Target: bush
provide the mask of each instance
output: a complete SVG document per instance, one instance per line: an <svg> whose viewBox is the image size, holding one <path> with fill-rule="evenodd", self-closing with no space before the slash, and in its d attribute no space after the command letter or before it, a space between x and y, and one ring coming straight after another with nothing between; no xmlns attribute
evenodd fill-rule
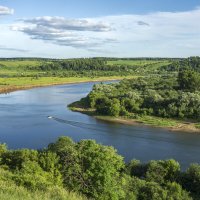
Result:
<svg viewBox="0 0 200 200"><path fill-rule="evenodd" d="M172 182L177 181L178 178L180 173L180 167L179 163L174 160L168 160L164 161L152 161L148 164L146 174L146 180L156 182L160 184L163 184L167 182Z"/></svg>
<svg viewBox="0 0 200 200"><path fill-rule="evenodd" d="M192 164L187 170L186 172L182 174L182 181L181 181L184 188L189 191L193 193L194 195L199 197L200 195L200 165L196 164Z"/></svg>

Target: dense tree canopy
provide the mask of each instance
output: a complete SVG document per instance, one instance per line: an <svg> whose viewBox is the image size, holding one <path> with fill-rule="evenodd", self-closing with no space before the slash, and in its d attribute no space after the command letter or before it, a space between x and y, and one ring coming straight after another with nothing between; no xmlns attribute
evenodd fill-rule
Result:
<svg viewBox="0 0 200 200"><path fill-rule="evenodd" d="M181 172L179 163L174 160L166 160L152 161L144 164L137 160L133 160L126 164L121 156L117 154L116 150L112 147L105 146L98 144L93 140L83 140L76 143L67 137L60 137L55 143L51 143L47 149L39 150L30 150L26 149L18 150L7 150L4 144L0 145L1 153L0 158L0 184L7 181L5 184L14 185L22 186L33 192L49 191L53 188L57 187L57 191L54 195L59 199L67 199L60 195L59 191L64 188L69 191L75 191L84 195L90 199L107 200L185 200L200 199L200 166L196 164L191 165L185 172ZM0 189L0 198L1 196L1 187Z"/></svg>
<svg viewBox="0 0 200 200"><path fill-rule="evenodd" d="M195 72L196 71L186 70L184 71L180 71L178 77L178 81L180 88L180 89L192 91L196 91L200 89L200 74Z"/></svg>
<svg viewBox="0 0 200 200"><path fill-rule="evenodd" d="M96 109L96 112L101 115L118 116L124 116L132 118L137 117L137 115L151 115L169 118L186 118L191 119L200 120L200 73L192 71L185 70L187 71L180 71L178 78L174 78L169 76L154 77L154 76L121 81L120 83L109 84L105 85L103 84L95 85L92 90L86 98L84 102L88 102L87 103L86 107L90 107Z"/></svg>
<svg viewBox="0 0 200 200"><path fill-rule="evenodd" d="M179 59L175 60L171 63L168 65L162 66L161 69L162 70L170 72L176 72L184 70L193 70L199 72L200 72L200 57L196 56L197 57L191 57L184 59Z"/></svg>
<svg viewBox="0 0 200 200"><path fill-rule="evenodd" d="M64 182L71 190L80 191L88 196L100 199L118 199L121 194L120 187L120 172L124 167L124 165L122 157L116 154L116 152L112 147L108 147L97 144L94 140L84 140L78 143L74 143L69 139L64 137L59 139L56 143L49 145L48 149L58 154L61 158L60 163L62 167L62 171Z"/></svg>

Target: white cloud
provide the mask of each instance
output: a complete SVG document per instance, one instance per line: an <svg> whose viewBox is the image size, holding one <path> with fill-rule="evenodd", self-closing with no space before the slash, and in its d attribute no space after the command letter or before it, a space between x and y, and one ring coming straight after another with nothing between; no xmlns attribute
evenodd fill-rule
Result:
<svg viewBox="0 0 200 200"><path fill-rule="evenodd" d="M67 19L63 17L55 17L45 16L43 17L38 17L31 19L25 19L21 21L24 21L26 23L34 24L38 26L56 28L54 29L64 30L81 31L85 31L104 32L112 30L110 29L112 28L108 24L101 22L96 21L94 22L90 20L80 19Z"/></svg>
<svg viewBox="0 0 200 200"><path fill-rule="evenodd" d="M125 56L129 57L140 56L159 56L163 57L167 56L172 57L199 55L200 51L200 23L198 22L200 19L200 8L195 10L183 12L159 12L141 15L128 15L108 16L96 18L74 19L69 19L61 17L39 17L31 19L24 19L21 21L12 25L12 30L23 33L34 41L45 41L42 45L52 44L55 46L65 48L73 47L82 49L85 56L90 55L92 50L94 55L109 56ZM72 49L65 49L69 52ZM59 52L63 55L61 51Z"/></svg>
<svg viewBox="0 0 200 200"><path fill-rule="evenodd" d="M10 15L14 14L14 9L8 8L9 7L0 6L0 16L3 15Z"/></svg>
<svg viewBox="0 0 200 200"><path fill-rule="evenodd" d="M99 46L107 42L109 38L96 38L95 35L104 32L108 32L112 30L110 25L99 21L95 21L88 19L66 19L62 17L52 17L47 16L43 17L39 17L31 19L23 19L21 23L16 24L11 27L11 29L16 31L20 31L28 35L33 39L39 39L44 41L48 41L55 44L64 46L68 46L81 48L85 48L93 46ZM111 38L110 41L111 43Z"/></svg>

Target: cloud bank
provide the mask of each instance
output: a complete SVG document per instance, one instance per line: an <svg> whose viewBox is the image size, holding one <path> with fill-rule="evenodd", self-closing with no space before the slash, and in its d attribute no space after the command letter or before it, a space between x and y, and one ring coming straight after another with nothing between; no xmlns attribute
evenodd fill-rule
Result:
<svg viewBox="0 0 200 200"><path fill-rule="evenodd" d="M108 24L101 22L93 22L89 20L81 19L67 19L63 17L55 17L46 16L42 17L39 17L31 19L26 19L22 20L23 22L28 23L34 24L39 27L46 27L62 30L81 31L86 31L103 32L110 31L111 29L111 28Z"/></svg>
<svg viewBox="0 0 200 200"><path fill-rule="evenodd" d="M200 7L194 10L182 12L158 12L140 15L125 15L107 16L94 18L72 19L61 17L55 17L49 16L37 17L29 19L22 19L11 25L11 31L16 31L31 39L31 41L43 41L40 46L44 46L50 44L55 45L58 47L72 47L76 49L78 48L86 52L93 52L97 55L98 54L106 56L168 56L175 57L180 56L199 55L200 51L200 23L198 23L198 19L200 19ZM107 53L103 54L103 52L109 52L109 55Z"/></svg>
<svg viewBox="0 0 200 200"><path fill-rule="evenodd" d="M27 19L19 20L23 23L13 25L11 28L16 31L20 31L28 35L33 39L37 39L51 42L55 44L63 46L80 47L88 48L92 46L99 46L109 41L114 43L114 39L104 38L97 38L94 36L99 34L97 33L110 32L112 29L109 24L94 20L78 19L68 19L61 17L55 17L45 16L43 17L39 17L31 19Z"/></svg>

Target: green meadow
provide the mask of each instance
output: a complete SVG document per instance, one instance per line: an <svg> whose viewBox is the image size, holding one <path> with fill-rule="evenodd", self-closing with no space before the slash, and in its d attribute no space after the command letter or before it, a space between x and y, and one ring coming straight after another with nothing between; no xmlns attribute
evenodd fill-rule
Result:
<svg viewBox="0 0 200 200"><path fill-rule="evenodd" d="M0 59L0 92L4 92L19 89L23 89L40 86L44 86L58 84L62 84L84 82L97 81L116 80L120 80L126 78L132 78L145 75L151 73L156 73L159 68L170 64L172 60L168 59L155 59L151 60L143 59L114 59L104 58L82 59L68 59L60 60L29 58L22 58L20 59L15 58L11 59Z"/></svg>

